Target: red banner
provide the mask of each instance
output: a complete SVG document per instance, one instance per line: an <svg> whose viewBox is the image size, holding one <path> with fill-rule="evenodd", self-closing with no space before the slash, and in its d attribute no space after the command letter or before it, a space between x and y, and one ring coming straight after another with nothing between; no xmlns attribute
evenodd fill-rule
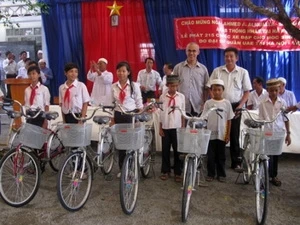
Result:
<svg viewBox="0 0 300 225"><path fill-rule="evenodd" d="M199 44L200 48L204 49L217 48L224 49L228 47L235 47L241 50L249 50L278 51L279 50L300 51L300 42L290 36L286 31L281 23L271 19L245 19L231 18L205 17L190 17L188 18L182 18L174 19L174 27L176 46L177 49L185 49L187 44L190 42L195 42ZM300 27L300 18L296 18L291 20L295 26Z"/></svg>

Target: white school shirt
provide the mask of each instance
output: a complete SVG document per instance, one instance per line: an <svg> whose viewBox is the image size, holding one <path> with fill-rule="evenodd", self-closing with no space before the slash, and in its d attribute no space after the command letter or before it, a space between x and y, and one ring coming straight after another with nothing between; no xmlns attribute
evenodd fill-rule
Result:
<svg viewBox="0 0 300 225"><path fill-rule="evenodd" d="M30 98L32 90L32 85L31 85L25 89L25 99L24 97L25 102L25 106L29 107L34 109L39 108L44 111L45 110L45 106L49 106L50 104L50 94L48 88L40 83L39 81L37 85L36 93L35 97L33 101L33 105L30 105Z"/></svg>
<svg viewBox="0 0 300 225"><path fill-rule="evenodd" d="M210 140L214 140L216 139L220 140L225 141L226 132L227 128L227 121L232 119L235 115L232 109L231 103L227 100L225 99L219 100L209 99L211 100L206 101L204 105L204 109L202 113L205 117L202 118L207 119L207 129L211 131L211 133ZM207 116L207 113L211 107L216 107L221 109L224 111L218 112L221 116L221 117L214 111L210 112Z"/></svg>
<svg viewBox="0 0 300 225"><path fill-rule="evenodd" d="M0 88L0 97L3 97L4 95L2 91L1 90Z"/></svg>
<svg viewBox="0 0 300 225"><path fill-rule="evenodd" d="M214 69L211 75L207 84L208 87L211 87L210 82L214 79L219 79L223 80L225 89L222 97L230 101L230 103L235 103L239 102L244 94L245 91L249 91L252 90L252 87L248 71L245 69L236 65L233 71L229 72L226 67L225 64L224 66L216 67L218 68Z"/></svg>
<svg viewBox="0 0 300 225"><path fill-rule="evenodd" d="M91 100L93 104L98 105L101 103L104 105L110 105L112 101L112 95L111 88L113 81L113 75L112 73L107 71L101 72L101 77L100 75L99 77L97 72L93 72L90 70L87 75L88 80L94 82L92 91L91 96Z"/></svg>
<svg viewBox="0 0 300 225"><path fill-rule="evenodd" d="M281 96L279 93L279 97L280 97L285 100L286 104L286 108L287 107L293 106L297 104L296 98L293 92L288 90L285 90L283 94Z"/></svg>
<svg viewBox="0 0 300 225"><path fill-rule="evenodd" d="M181 121L182 116L180 111L175 109L175 110L171 108L173 105L173 100L170 105L169 107L170 96L171 97L168 92L164 93L160 97L159 101L163 103L162 106L163 111L160 111L160 121L162 124L162 128L165 129L172 129L181 128L182 126L182 119ZM182 93L176 92L175 95L175 106L179 106L181 109L185 110L185 97Z"/></svg>
<svg viewBox="0 0 300 225"><path fill-rule="evenodd" d="M160 86L162 81L161 80L160 74L156 71L152 69L149 74L146 70L147 69L142 69L144 70L140 70L138 74L137 81L141 86L145 86L146 88L146 92L151 91L156 91L156 85L158 85Z"/></svg>
<svg viewBox="0 0 300 225"><path fill-rule="evenodd" d="M70 89L70 103L68 108L64 102L64 98L66 91L68 87L65 83L59 86L59 104L61 105L62 111L64 114L68 114L71 109L74 113L81 113L82 108L83 104L88 102L90 101L90 97L87 88L85 84L77 80L75 80L72 84L75 86Z"/></svg>
<svg viewBox="0 0 300 225"><path fill-rule="evenodd" d="M23 67L25 67L25 62L22 60L20 60L17 64L17 68L18 70Z"/></svg>
<svg viewBox="0 0 300 225"><path fill-rule="evenodd" d="M19 68L17 77L15 78L28 78L27 71L28 70L24 67L20 67L22 68Z"/></svg>
<svg viewBox="0 0 300 225"><path fill-rule="evenodd" d="M112 93L113 101L117 102L115 103L117 104L121 104L122 106L126 111L130 111L136 109L142 109L143 107L142 97L140 87L138 83L132 82L133 92L132 94L129 80L127 80L127 86L124 91L125 91L125 98L123 103L122 105L120 101L119 97L121 86L119 82L119 81L112 84ZM122 111L118 108L117 106L115 110L120 112Z"/></svg>
<svg viewBox="0 0 300 225"><path fill-rule="evenodd" d="M262 102L261 103L259 107L259 119L268 120L266 121L273 120L280 110L281 108L286 106L286 103L282 98L278 97L274 104L274 106L270 98L268 97ZM283 128L285 131L285 121L289 121L282 115L278 115L280 116L272 123L265 124L265 128L270 129L274 131L281 131Z"/></svg>
<svg viewBox="0 0 300 225"><path fill-rule="evenodd" d="M264 89L263 89L261 94L259 97L258 95L256 91L256 90L251 91L249 95L249 97L247 103L248 106L252 105L253 106L253 110L257 110L260 104L263 100L269 96L267 91Z"/></svg>

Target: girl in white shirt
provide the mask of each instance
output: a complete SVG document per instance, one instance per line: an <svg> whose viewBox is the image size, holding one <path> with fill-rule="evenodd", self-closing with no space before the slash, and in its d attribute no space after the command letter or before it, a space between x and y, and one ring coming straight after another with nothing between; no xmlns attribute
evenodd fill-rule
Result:
<svg viewBox="0 0 300 225"><path fill-rule="evenodd" d="M127 111L131 111L136 109L141 110L143 107L141 91L138 84L132 81L132 72L130 66L127 62L123 61L118 63L116 68L117 72L118 81L112 85L112 94L113 100L117 104L121 104L123 108ZM122 114L119 108L115 108L114 117L112 120L112 124L117 123L131 123L131 116L125 115ZM119 167L121 170L123 163L124 159L126 155L126 151L119 151Z"/></svg>
<svg viewBox="0 0 300 225"><path fill-rule="evenodd" d="M33 66L29 67L27 72L28 76L31 80L31 82L30 86L25 89L25 106L34 109L40 108L42 110L46 112L49 111L50 99L50 94L48 88L42 84L41 85L40 78L40 70L38 66ZM41 115L34 119L27 119L27 122L45 128L47 128L47 121L48 120L44 119Z"/></svg>
<svg viewBox="0 0 300 225"><path fill-rule="evenodd" d="M87 109L90 98L87 88L85 84L77 80L78 76L78 66L73 63L66 64L64 69L66 77L67 77L67 81L59 87L59 103L61 107L64 122L69 123L82 123L76 120L71 113L71 111L74 112L77 117L86 117Z"/></svg>

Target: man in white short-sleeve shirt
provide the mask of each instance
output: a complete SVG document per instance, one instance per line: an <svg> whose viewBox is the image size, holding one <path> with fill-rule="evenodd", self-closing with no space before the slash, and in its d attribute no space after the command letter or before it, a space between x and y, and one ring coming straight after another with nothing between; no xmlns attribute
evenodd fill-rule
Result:
<svg viewBox="0 0 300 225"><path fill-rule="evenodd" d="M254 90L250 92L249 97L247 103L247 109L252 110L257 110L261 102L267 97L268 97L268 93L263 87L264 80L260 77L255 77L252 82L253 88Z"/></svg>
<svg viewBox="0 0 300 225"><path fill-rule="evenodd" d="M287 83L285 78L281 77L279 77L278 80L280 81L279 92L279 97L280 97L285 100L287 108L288 107L298 104L295 96L293 92L289 90L286 89L286 83Z"/></svg>
<svg viewBox="0 0 300 225"><path fill-rule="evenodd" d="M224 50L225 61L225 65L218 67L214 69L207 84L208 87L210 87L210 82L214 79L219 79L223 80L225 89L223 95L224 98L230 101L233 111L243 107L248 99L250 91L252 88L250 79L248 71L245 69L236 65L236 63L238 60L238 49L231 47L229 47ZM240 126L241 116L236 116L231 122L230 142L231 164L231 168L236 169L240 169L240 148L239 144Z"/></svg>

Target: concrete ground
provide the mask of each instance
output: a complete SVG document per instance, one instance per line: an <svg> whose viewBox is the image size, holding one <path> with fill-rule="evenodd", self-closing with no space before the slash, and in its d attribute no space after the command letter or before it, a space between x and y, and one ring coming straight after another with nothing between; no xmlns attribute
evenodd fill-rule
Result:
<svg viewBox="0 0 300 225"><path fill-rule="evenodd" d="M20 208L9 207L0 199L0 225L38 225L45 224L66 225L71 224L98 225L122 225L140 225L181 224L181 203L182 193L181 184L175 182L173 177L166 181L159 179L160 172L161 157L158 153L151 178L140 180L137 206L133 214L129 216L123 213L120 205L119 194L119 180L116 176L118 169L115 163L111 181L105 180L99 169L96 174L89 199L84 207L78 212L68 212L59 203L56 191L56 175L48 165L43 175L40 188L34 199L27 205ZM221 183L215 180L210 183L206 183L208 187L198 187L192 195L189 218L186 224L221 225L256 224L255 217L255 207L254 188L252 184L243 185L241 176L236 185L235 183L238 174L227 166L227 183ZM279 176L282 181L282 187L270 186L269 212L266 225L295 225L300 223L300 155L285 154L280 157Z"/></svg>

